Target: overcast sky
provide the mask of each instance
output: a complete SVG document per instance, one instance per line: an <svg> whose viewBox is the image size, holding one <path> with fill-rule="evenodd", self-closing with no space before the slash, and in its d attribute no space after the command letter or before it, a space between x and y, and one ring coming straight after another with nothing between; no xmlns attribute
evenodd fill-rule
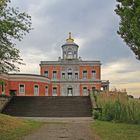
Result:
<svg viewBox="0 0 140 140"><path fill-rule="evenodd" d="M58 60L58 57L61 56L61 45L65 43L65 40L68 36L68 32L72 32L72 35L76 42L79 46L79 56L81 56L83 60L100 60L102 64L102 79L107 80L109 79L111 83L110 88L115 87L119 89L126 88L129 94L133 94L134 96L139 97L140 95L140 61L136 60L135 56L122 40L116 33L119 27L119 17L115 14L114 10L116 6L116 1L114 0L55 0L41 0L37 1L33 0L12 0L12 5L15 7L19 7L20 11L24 11L32 16L33 30L21 41L23 42L18 42L16 47L21 50L21 55L24 60L25 66L21 66L21 73L34 73L39 74L39 64L41 60Z"/></svg>

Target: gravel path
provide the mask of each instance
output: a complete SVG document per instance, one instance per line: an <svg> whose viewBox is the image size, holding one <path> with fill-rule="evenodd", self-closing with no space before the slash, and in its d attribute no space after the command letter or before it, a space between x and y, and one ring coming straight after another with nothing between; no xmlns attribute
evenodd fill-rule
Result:
<svg viewBox="0 0 140 140"><path fill-rule="evenodd" d="M43 127L29 135L24 138L24 140L96 140L93 137L92 133L90 129L90 127L91 121L87 121L81 120L72 121L68 120L68 122L50 122L46 123Z"/></svg>

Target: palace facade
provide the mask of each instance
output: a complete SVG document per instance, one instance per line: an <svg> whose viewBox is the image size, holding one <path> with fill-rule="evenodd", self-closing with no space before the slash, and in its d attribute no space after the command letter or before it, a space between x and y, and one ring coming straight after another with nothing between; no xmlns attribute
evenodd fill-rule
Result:
<svg viewBox="0 0 140 140"><path fill-rule="evenodd" d="M61 46L62 48L62 57L63 58L59 57L58 61L41 61L40 64L40 75L28 74L4 74L0 75L0 80L6 81L4 85L3 83L5 94L10 95L8 94L14 93L19 96L85 96L89 95L89 93L95 90L109 90L109 81L107 80L102 81L101 78L101 62L99 61L87 61L80 59L82 58L78 56L78 51L79 47L74 41L71 36L70 32L65 44ZM1 87L0 92L1 93L2 93L2 89Z"/></svg>

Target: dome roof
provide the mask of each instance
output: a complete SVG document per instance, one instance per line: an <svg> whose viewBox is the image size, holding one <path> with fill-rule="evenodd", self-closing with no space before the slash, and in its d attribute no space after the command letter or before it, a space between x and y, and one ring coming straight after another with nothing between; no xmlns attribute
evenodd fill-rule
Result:
<svg viewBox="0 0 140 140"><path fill-rule="evenodd" d="M67 46L75 46L79 47L74 41L74 40L71 36L71 32L69 32L69 37L70 38L66 39L66 43L63 45L62 46L62 47Z"/></svg>

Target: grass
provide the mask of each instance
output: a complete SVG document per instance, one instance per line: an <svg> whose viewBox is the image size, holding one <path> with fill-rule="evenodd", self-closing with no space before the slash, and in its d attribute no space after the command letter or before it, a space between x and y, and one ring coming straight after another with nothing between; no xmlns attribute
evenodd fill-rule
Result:
<svg viewBox="0 0 140 140"><path fill-rule="evenodd" d="M35 121L27 120L17 119L17 118L6 115L0 114L0 140L20 140L22 136L26 135L30 133L34 130L42 126L43 123Z"/></svg>
<svg viewBox="0 0 140 140"><path fill-rule="evenodd" d="M140 124L140 100L130 99L124 96L111 96L113 95L106 96L102 96L102 94L98 94L96 98L97 98L97 103L98 107L102 108L102 112L94 111L93 114L95 119L107 121L113 121L129 123Z"/></svg>
<svg viewBox="0 0 140 140"><path fill-rule="evenodd" d="M140 125L129 124L121 123L117 123L102 121L95 121L92 125L93 132L100 137L101 140L140 140Z"/></svg>

